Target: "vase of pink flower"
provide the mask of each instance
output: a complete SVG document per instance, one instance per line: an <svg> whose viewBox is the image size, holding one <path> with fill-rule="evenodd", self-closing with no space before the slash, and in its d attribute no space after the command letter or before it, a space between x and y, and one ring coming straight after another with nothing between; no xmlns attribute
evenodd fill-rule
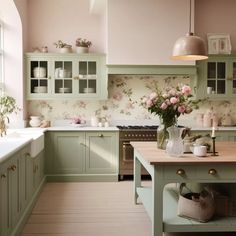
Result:
<svg viewBox="0 0 236 236"><path fill-rule="evenodd" d="M160 122L157 132L157 139L158 145L157 143L158 148L162 149L166 149L167 140L169 136L167 129L172 126L177 126L177 121L179 116L182 115L191 113L195 109L199 109L198 103L203 100L194 100L192 95L190 86L186 85L181 86L173 87L166 87L163 91L157 88L147 96L142 97L142 101L141 103L143 107L147 108L149 112L159 116Z"/></svg>

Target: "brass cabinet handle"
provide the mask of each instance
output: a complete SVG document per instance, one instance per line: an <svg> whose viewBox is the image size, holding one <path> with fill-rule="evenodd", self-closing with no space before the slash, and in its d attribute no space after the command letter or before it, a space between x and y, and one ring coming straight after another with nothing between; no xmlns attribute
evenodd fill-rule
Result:
<svg viewBox="0 0 236 236"><path fill-rule="evenodd" d="M12 165L11 168L12 171L15 171L17 167L14 165Z"/></svg>
<svg viewBox="0 0 236 236"><path fill-rule="evenodd" d="M31 158L31 157L30 153L26 152L28 153L25 153L25 157Z"/></svg>
<svg viewBox="0 0 236 236"><path fill-rule="evenodd" d="M216 175L217 173L218 172L214 169L209 169L208 174L212 175Z"/></svg>
<svg viewBox="0 0 236 236"><path fill-rule="evenodd" d="M103 134L99 134L99 138L100 136L101 138L105 136Z"/></svg>
<svg viewBox="0 0 236 236"><path fill-rule="evenodd" d="M178 169L176 172L176 174L181 176L184 175L185 175L185 170L181 169Z"/></svg>
<svg viewBox="0 0 236 236"><path fill-rule="evenodd" d="M11 166L6 169L9 171L15 171L17 167L14 165Z"/></svg>
<svg viewBox="0 0 236 236"><path fill-rule="evenodd" d="M1 177L2 178L6 178L7 177L6 174L2 174Z"/></svg>

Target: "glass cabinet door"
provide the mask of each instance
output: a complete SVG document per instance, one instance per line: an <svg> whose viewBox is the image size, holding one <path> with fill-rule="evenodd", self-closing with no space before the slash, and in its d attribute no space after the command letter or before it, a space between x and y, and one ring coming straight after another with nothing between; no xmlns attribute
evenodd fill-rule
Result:
<svg viewBox="0 0 236 236"><path fill-rule="evenodd" d="M236 95L236 62L233 62L233 68L232 83L232 89L231 87L232 91L232 94L235 95Z"/></svg>
<svg viewBox="0 0 236 236"><path fill-rule="evenodd" d="M211 93L214 94L225 94L226 92L226 62L208 62L207 65L207 87L211 87Z"/></svg>
<svg viewBox="0 0 236 236"><path fill-rule="evenodd" d="M96 94L97 92L97 62L95 61L79 61L78 64L78 74L79 72L78 79L78 83L79 87L78 92L80 94Z"/></svg>
<svg viewBox="0 0 236 236"><path fill-rule="evenodd" d="M50 79L49 74L49 68L48 61L47 61L34 60L30 61L30 79L29 77L30 82L28 83L30 83L29 87L31 95L32 94L46 94L49 92L48 89L48 79Z"/></svg>
<svg viewBox="0 0 236 236"><path fill-rule="evenodd" d="M54 93L57 94L72 94L73 90L72 67L72 61L54 61Z"/></svg>

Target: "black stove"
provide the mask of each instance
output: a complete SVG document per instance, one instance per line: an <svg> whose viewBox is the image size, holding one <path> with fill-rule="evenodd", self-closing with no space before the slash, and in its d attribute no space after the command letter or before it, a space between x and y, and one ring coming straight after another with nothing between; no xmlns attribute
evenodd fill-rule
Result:
<svg viewBox="0 0 236 236"><path fill-rule="evenodd" d="M129 125L131 126L117 126L117 128L119 128L121 130L157 130L158 126L153 126L155 125L151 126L146 125L148 126L135 126Z"/></svg>
<svg viewBox="0 0 236 236"><path fill-rule="evenodd" d="M156 141L157 139L157 130L158 126L140 126L134 125L136 126L116 126L119 130L119 175L121 180L126 175L133 175L133 148L130 142L139 141ZM142 174L145 175L149 174L146 171L142 170Z"/></svg>

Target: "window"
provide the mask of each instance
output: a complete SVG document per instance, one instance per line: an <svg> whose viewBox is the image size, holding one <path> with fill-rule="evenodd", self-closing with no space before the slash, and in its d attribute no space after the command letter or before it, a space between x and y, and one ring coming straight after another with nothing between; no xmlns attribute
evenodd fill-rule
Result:
<svg viewBox="0 0 236 236"><path fill-rule="evenodd" d="M3 64L4 60L3 56L4 58L3 43L3 25L0 21L0 95L2 95L4 86L4 75L3 77L4 73L3 75L4 70L3 72L4 69Z"/></svg>

